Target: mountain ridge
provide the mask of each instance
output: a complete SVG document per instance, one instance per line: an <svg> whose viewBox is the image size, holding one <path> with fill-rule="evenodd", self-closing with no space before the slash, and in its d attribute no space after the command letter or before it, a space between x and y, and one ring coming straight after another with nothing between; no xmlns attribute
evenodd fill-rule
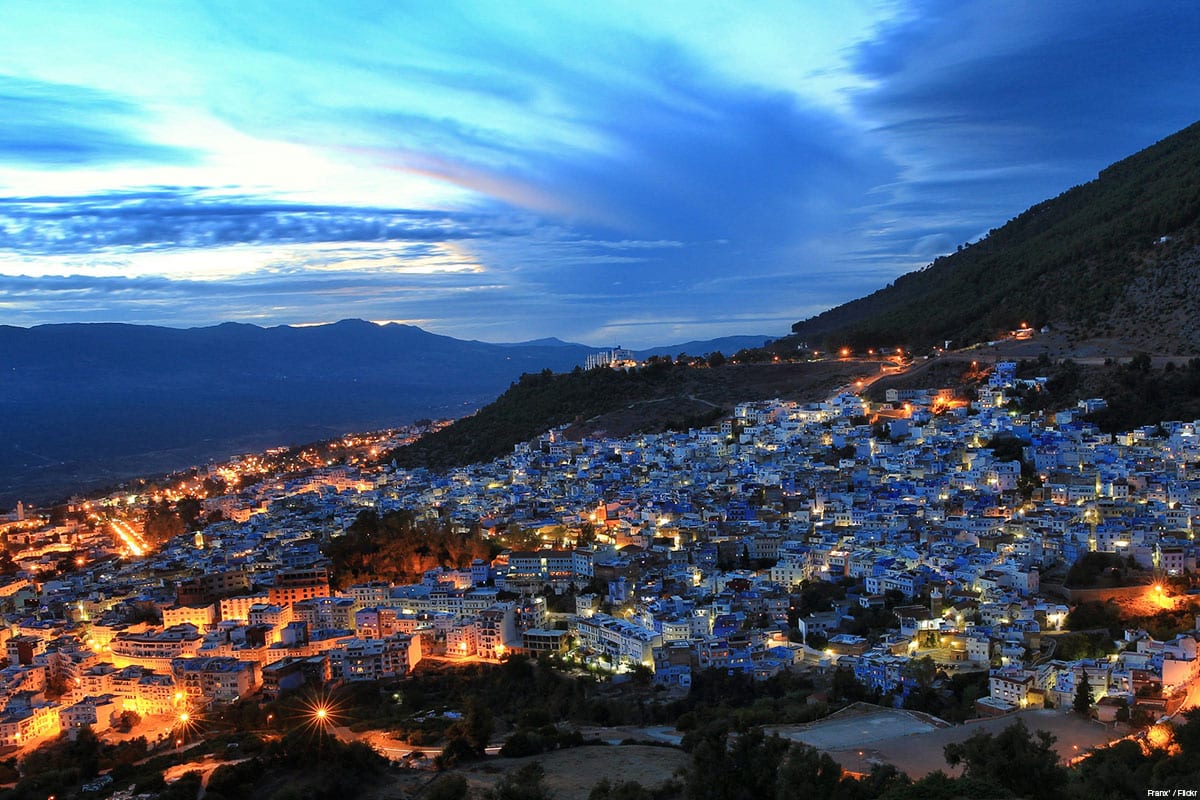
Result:
<svg viewBox="0 0 1200 800"><path fill-rule="evenodd" d="M111 323L69 323L28 327L0 325L0 508L24 500L54 499L64 493L116 483L125 478L172 470L250 450L327 438L348 432L396 427L421 418L457 418L491 402L524 373L568 372L600 348L546 341L503 345L457 339L404 324L347 319L321 326L263 326L232 322L189 328Z"/></svg>

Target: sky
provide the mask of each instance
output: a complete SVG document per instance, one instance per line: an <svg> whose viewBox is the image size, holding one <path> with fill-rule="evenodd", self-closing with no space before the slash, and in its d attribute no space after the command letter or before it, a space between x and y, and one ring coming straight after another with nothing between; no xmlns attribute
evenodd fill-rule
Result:
<svg viewBox="0 0 1200 800"><path fill-rule="evenodd" d="M1029 206L1093 178L1100 169L1200 119L1200 5L1186 0L996 0L677 2L286 2L71 2L0 0L0 325L119 322L187 327L234 321L266 325L327 323L347 318L403 322L459 338L508 343L552 336L599 346L643 347L736 334L785 335L793 322L872 291L1006 222Z"/></svg>

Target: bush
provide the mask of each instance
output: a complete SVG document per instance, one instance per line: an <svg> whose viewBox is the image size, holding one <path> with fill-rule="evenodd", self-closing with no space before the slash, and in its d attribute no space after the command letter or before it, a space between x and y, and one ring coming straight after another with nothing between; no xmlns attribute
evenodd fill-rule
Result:
<svg viewBox="0 0 1200 800"><path fill-rule="evenodd" d="M441 775L430 784L424 793L425 800L465 800L468 794L468 784L465 778L460 775Z"/></svg>
<svg viewBox="0 0 1200 800"><path fill-rule="evenodd" d="M510 736L499 751L500 755L507 758L516 758L543 753L545 749L545 743L541 736L527 731L519 730Z"/></svg>

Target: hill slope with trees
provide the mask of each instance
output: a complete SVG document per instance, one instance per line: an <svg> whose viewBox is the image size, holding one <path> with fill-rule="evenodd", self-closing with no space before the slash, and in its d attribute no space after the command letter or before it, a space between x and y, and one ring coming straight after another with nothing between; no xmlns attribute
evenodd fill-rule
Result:
<svg viewBox="0 0 1200 800"><path fill-rule="evenodd" d="M547 371L524 375L495 401L471 416L384 456L404 467L446 468L491 460L512 451L514 445L531 439L552 428L570 424L572 437L603 433L612 436L702 427L731 412L735 403L774 398L808 401L824 398L829 392L872 370L878 371L878 364L847 362L759 364L730 364L709 368L687 366L663 360L639 370L598 369L560 374Z"/></svg>
<svg viewBox="0 0 1200 800"><path fill-rule="evenodd" d="M1082 338L1143 335L1148 345L1174 343L1180 353L1200 351L1200 234L1200 126L1199 122L1101 171L1096 179L1032 207L984 237L874 293L793 325L795 337L814 344L863 346L898 345L923 346L952 340L957 346L990 339L1025 322L1035 326L1066 326Z"/></svg>

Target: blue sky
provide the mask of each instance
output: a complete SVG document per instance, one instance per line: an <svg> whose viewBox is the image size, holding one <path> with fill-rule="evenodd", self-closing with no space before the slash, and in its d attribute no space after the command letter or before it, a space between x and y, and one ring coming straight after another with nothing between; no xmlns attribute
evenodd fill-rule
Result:
<svg viewBox="0 0 1200 800"><path fill-rule="evenodd" d="M183 2L0 2L0 324L107 321L189 326L233 320L265 325L322 323L350 317L401 321L460 338L513 341L552 336L599 345L643 346L740 333L785 334L792 322L871 291L1003 223L1026 207L1094 177L1098 169L1200 119L1200 7L1190 2L1021 1L656 3Z"/></svg>

